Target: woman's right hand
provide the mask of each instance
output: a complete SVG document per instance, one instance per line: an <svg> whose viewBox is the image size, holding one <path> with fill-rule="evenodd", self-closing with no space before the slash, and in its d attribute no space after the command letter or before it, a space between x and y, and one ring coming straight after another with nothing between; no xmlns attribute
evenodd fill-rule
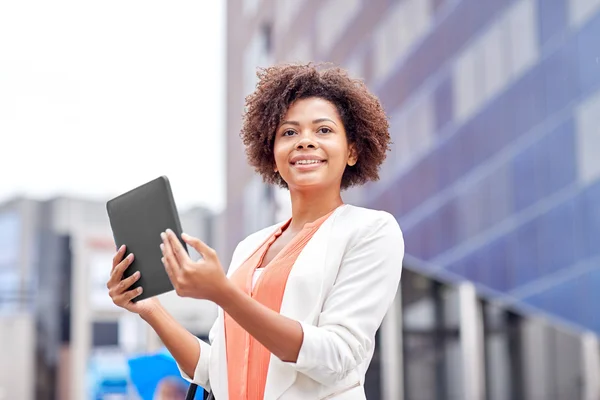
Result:
<svg viewBox="0 0 600 400"><path fill-rule="evenodd" d="M132 284L136 282L140 277L140 272L138 271L126 279L123 279L123 273L134 260L134 255L130 254L123 260L126 248L123 244L113 258L112 271L109 279L107 283L109 294L114 304L129 311L143 316L151 313L160 306L158 298L154 297L142 300L135 303L131 300L141 294L143 290L141 287L129 290Z"/></svg>

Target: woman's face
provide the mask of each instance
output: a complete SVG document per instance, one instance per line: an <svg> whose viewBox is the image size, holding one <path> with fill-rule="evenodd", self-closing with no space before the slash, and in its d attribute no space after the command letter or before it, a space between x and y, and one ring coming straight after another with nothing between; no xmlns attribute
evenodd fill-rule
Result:
<svg viewBox="0 0 600 400"><path fill-rule="evenodd" d="M339 188L344 171L347 165L354 165L356 161L355 150L348 143L345 129L335 106L327 100L312 97L298 100L291 104L276 132L274 147L275 167L290 189L323 188L335 185Z"/></svg>

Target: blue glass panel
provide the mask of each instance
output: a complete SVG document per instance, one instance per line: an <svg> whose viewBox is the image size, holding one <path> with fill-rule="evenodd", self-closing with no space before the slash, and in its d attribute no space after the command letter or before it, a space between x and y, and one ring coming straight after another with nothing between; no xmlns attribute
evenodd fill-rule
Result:
<svg viewBox="0 0 600 400"><path fill-rule="evenodd" d="M560 205L547 213L540 216L539 246L540 263L540 267L543 272L547 274L555 272L561 269L570 267L579 260L577 249L577 243L578 237L576 229L576 205L574 199Z"/></svg>
<svg viewBox="0 0 600 400"><path fill-rule="evenodd" d="M490 176L486 178L486 185L489 192L489 209L487 210L488 214L489 222L492 225L501 221L508 217L513 211L513 180L510 168L511 166L506 164L501 166L495 171L490 174Z"/></svg>
<svg viewBox="0 0 600 400"><path fill-rule="evenodd" d="M408 230L403 231L403 233L405 244L405 251L406 253L418 258L422 258L422 249L421 247L422 241L420 237L420 227L416 226Z"/></svg>
<svg viewBox="0 0 600 400"><path fill-rule="evenodd" d="M457 215L456 202L452 200L440 208L437 213L437 217L439 220L439 225L441 232L439 236L439 247L435 250L440 253L448 250L456 244L457 232Z"/></svg>
<svg viewBox="0 0 600 400"><path fill-rule="evenodd" d="M575 323L581 320L581 304L582 300L581 295L579 281L578 279L571 279L547 290L546 296L549 309L553 314Z"/></svg>
<svg viewBox="0 0 600 400"><path fill-rule="evenodd" d="M569 119L547 135L534 146L536 170L535 174L538 199L548 196L574 182L577 178L574 135L574 124L572 119Z"/></svg>
<svg viewBox="0 0 600 400"><path fill-rule="evenodd" d="M465 275L465 270L464 259L461 259L448 265L445 269L458 275L462 277L466 276Z"/></svg>
<svg viewBox="0 0 600 400"><path fill-rule="evenodd" d="M517 231L515 245L515 268L513 272L514 282L516 287L529 283L534 280L539 278L540 274L539 267L539 256L538 243L539 229L536 219L522 225Z"/></svg>
<svg viewBox="0 0 600 400"><path fill-rule="evenodd" d="M539 37L541 45L545 44L549 39L558 34L563 32L567 26L567 9L565 0L537 0L537 8L539 11L539 19L540 33Z"/></svg>
<svg viewBox="0 0 600 400"><path fill-rule="evenodd" d="M487 258L489 269L488 278L489 276L488 285L493 289L504 292L509 291L510 277L510 273L512 262L512 250L508 237L500 237L488 246L486 250L489 253Z"/></svg>
<svg viewBox="0 0 600 400"><path fill-rule="evenodd" d="M435 91L434 98L436 121L435 127L437 132L440 133L440 132L452 118L453 114L452 89L452 82L447 76Z"/></svg>
<svg viewBox="0 0 600 400"><path fill-rule="evenodd" d="M586 256L589 257L595 256L600 254L600 181L599 181L585 189L583 195L583 219L584 229L583 229L586 241Z"/></svg>
<svg viewBox="0 0 600 400"><path fill-rule="evenodd" d="M513 113L515 134L520 135L528 131L542 121L545 116L545 96L544 75L541 71L538 65L524 75L510 90L510 95L514 104L514 115Z"/></svg>
<svg viewBox="0 0 600 400"><path fill-rule="evenodd" d="M576 42L572 40L567 42L559 49L548 57L543 63L543 69L545 77L545 90L546 94L545 98L546 112L550 115L557 113L565 107L579 95L579 85L576 62Z"/></svg>
<svg viewBox="0 0 600 400"><path fill-rule="evenodd" d="M598 38L600 38L600 13L598 13L586 24L578 34L577 41L577 55L578 75L580 79L580 86L582 90L593 91L600 83L600 65L598 49Z"/></svg>
<svg viewBox="0 0 600 400"><path fill-rule="evenodd" d="M582 313L581 314L582 324L600 335L600 315L598 311L598 304L600 304L600 267L589 272L580 278L581 287L583 287L582 294L583 300L581 304Z"/></svg>
<svg viewBox="0 0 600 400"><path fill-rule="evenodd" d="M471 281L479 283L483 282L482 281L482 276L479 259L477 254L471 254L463 260L464 264L464 269L465 277Z"/></svg>
<svg viewBox="0 0 600 400"><path fill-rule="evenodd" d="M518 212L534 203L537 199L535 168L535 149L530 147L515 156L512 165L512 179L514 184L513 188L514 202L514 208L515 212Z"/></svg>
<svg viewBox="0 0 600 400"><path fill-rule="evenodd" d="M546 292L542 292L544 293L539 293L531 296L524 299L522 300L527 304L529 304L541 310L546 311L548 310L548 297Z"/></svg>

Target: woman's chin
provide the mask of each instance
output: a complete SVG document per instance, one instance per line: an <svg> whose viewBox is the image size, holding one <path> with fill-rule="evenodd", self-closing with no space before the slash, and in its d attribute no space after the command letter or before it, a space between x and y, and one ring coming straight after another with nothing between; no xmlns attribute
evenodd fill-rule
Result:
<svg viewBox="0 0 600 400"><path fill-rule="evenodd" d="M293 190L302 191L306 191L323 190L329 187L331 187L331 183L322 179L318 179L307 177L300 179L296 179L292 182L288 183L288 187Z"/></svg>

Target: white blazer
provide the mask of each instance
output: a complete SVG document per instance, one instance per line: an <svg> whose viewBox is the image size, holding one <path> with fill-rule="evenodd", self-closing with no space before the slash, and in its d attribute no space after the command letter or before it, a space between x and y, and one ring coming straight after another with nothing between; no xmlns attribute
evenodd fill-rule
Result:
<svg viewBox="0 0 600 400"><path fill-rule="evenodd" d="M289 275L281 307L280 313L301 323L304 335L297 363L284 362L271 354L264 399L307 400L311 399L362 400L366 399L363 385L366 372L373 355L375 335L396 294L399 284L404 254L404 241L399 225L390 213L343 204L324 222L299 255ZM192 379L180 369L182 376L187 380L212 391L216 400L228 400L227 369L223 311L219 308L217 318L209 334L210 344L200 340L201 354ZM228 272L229 277L281 224L277 224L250 235L237 245Z"/></svg>

